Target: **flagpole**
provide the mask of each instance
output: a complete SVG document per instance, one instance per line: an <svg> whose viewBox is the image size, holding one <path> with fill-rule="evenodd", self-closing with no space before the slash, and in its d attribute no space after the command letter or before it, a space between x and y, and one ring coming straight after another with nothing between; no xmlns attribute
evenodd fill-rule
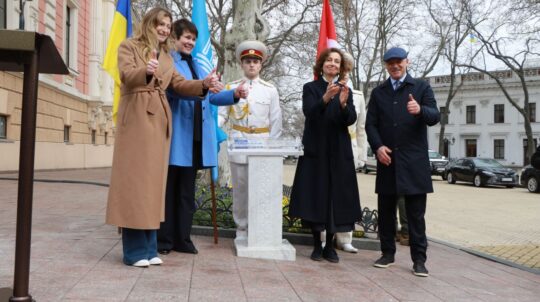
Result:
<svg viewBox="0 0 540 302"><path fill-rule="evenodd" d="M216 210L217 206L216 204L215 187L213 178L211 176L211 188L212 208L212 218L213 230L214 244L217 244L218 242L218 234L216 216Z"/></svg>

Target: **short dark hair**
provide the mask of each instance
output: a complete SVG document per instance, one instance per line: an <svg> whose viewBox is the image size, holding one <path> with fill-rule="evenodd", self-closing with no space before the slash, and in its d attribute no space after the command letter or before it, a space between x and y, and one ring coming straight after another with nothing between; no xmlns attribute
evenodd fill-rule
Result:
<svg viewBox="0 0 540 302"><path fill-rule="evenodd" d="M198 36L198 31L194 23L184 18L183 18L174 22L172 28L173 26L173 33L174 37L178 39L186 31L191 33L195 35L196 39Z"/></svg>
<svg viewBox="0 0 540 302"><path fill-rule="evenodd" d="M327 48L320 53L319 57L316 62L315 66L313 68L314 74L318 76L322 75L324 62L325 62L330 54L330 53L334 52L339 54L341 58L340 71L339 70L340 77L343 75L347 68L348 64L346 64L344 55L342 51L336 48Z"/></svg>

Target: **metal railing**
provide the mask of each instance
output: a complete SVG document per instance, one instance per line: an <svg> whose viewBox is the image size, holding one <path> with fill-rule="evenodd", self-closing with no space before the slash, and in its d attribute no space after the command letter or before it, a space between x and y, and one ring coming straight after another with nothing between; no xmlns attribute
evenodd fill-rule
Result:
<svg viewBox="0 0 540 302"><path fill-rule="evenodd" d="M216 220L219 227L225 229L235 229L235 226L232 214L232 188L226 187L219 187L215 189L217 209L216 214ZM193 224L203 226L212 226L211 216L212 214L212 206L211 191L209 187L197 184L195 197L195 201L197 209L194 215ZM288 216L289 202L292 188L283 184L283 232L307 233L311 233L310 230L302 228L301 220L297 218L292 218ZM369 233L377 233L377 222L378 214L377 210L371 210L365 206L362 211L362 217L361 221L356 222L356 230L363 230L364 234Z"/></svg>

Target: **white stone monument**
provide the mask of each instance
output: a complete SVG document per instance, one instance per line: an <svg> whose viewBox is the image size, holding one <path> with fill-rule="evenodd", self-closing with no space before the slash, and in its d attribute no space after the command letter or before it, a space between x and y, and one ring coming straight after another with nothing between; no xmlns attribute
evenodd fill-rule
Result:
<svg viewBox="0 0 540 302"><path fill-rule="evenodd" d="M247 239L235 239L236 256L243 257L294 261L296 257L296 250L287 240L282 238L282 232L283 164L284 156L298 156L303 154L301 143L297 140L255 139L235 139L228 142L228 155L247 155L249 167L248 196L248 234Z"/></svg>

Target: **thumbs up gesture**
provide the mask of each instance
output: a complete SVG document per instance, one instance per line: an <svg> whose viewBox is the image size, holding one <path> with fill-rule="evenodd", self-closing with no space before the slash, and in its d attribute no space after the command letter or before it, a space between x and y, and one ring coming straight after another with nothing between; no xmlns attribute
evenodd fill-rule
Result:
<svg viewBox="0 0 540 302"><path fill-rule="evenodd" d="M147 64L146 74L149 75L153 75L158 68L159 64L157 57L158 56L158 52L155 48L151 53L150 55L150 59Z"/></svg>
<svg viewBox="0 0 540 302"><path fill-rule="evenodd" d="M221 91L224 87L224 86L219 80L219 75L216 68L214 68L206 77L203 81L203 86L204 88L208 88L210 92L215 93L217 93Z"/></svg>
<svg viewBox="0 0 540 302"><path fill-rule="evenodd" d="M246 99L248 96L248 90L246 86L245 85L245 81L242 81L239 86L235 89L234 93L234 97L237 98L241 98Z"/></svg>
<svg viewBox="0 0 540 302"><path fill-rule="evenodd" d="M407 106L407 110L410 114L415 115L419 114L421 109L420 106L417 101L413 98L412 94L409 94L409 96Z"/></svg>

